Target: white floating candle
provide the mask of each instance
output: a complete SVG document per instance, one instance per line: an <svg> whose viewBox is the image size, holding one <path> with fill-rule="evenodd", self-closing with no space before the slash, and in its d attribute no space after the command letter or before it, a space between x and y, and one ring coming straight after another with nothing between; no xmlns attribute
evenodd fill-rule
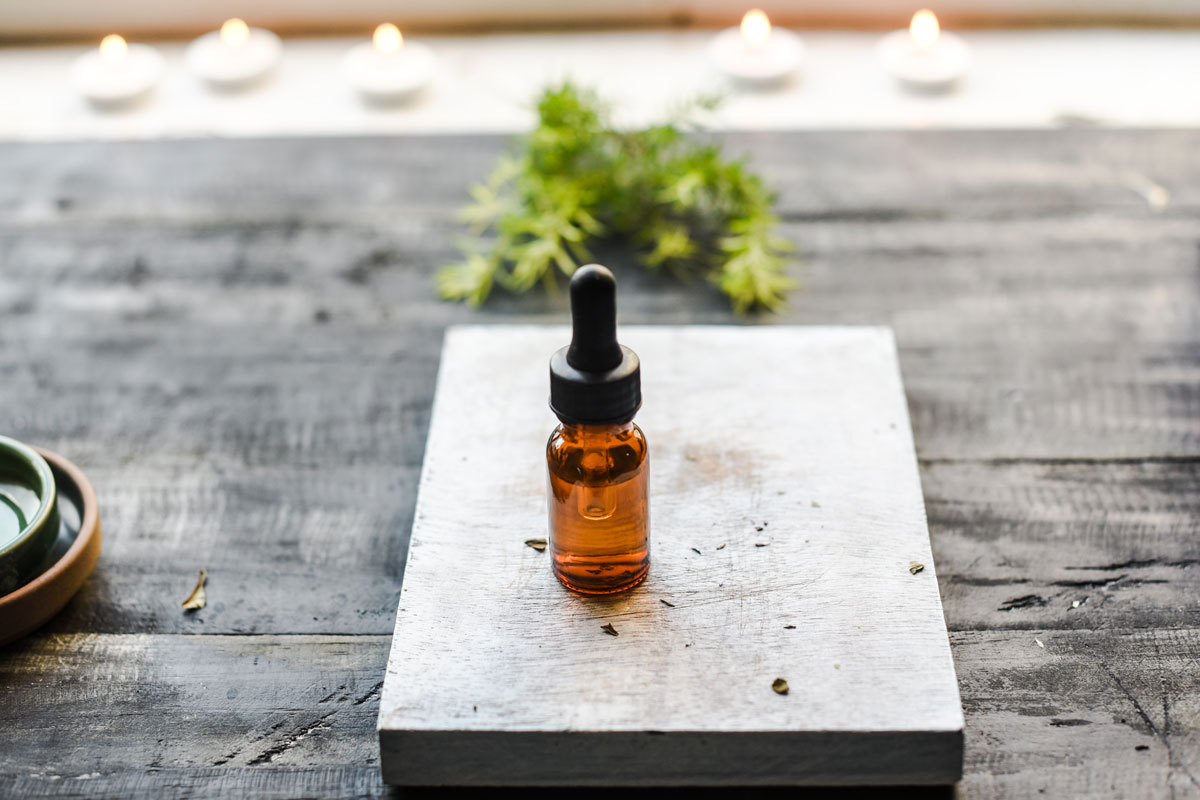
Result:
<svg viewBox="0 0 1200 800"><path fill-rule="evenodd" d="M970 63L970 49L962 38L952 33L941 30L936 15L926 8L914 13L908 30L894 30L882 38L877 47L877 57L885 70L904 85L914 89L930 91L942 90L952 85L964 75Z"/></svg>
<svg viewBox="0 0 1200 800"><path fill-rule="evenodd" d="M110 34L102 40L99 48L80 55L72 65L71 80L77 91L90 101L101 106L116 106L134 101L146 94L159 82L163 71L163 57L154 47L141 44L128 44L120 35Z"/></svg>
<svg viewBox="0 0 1200 800"><path fill-rule="evenodd" d="M371 42L357 45L348 51L343 62L344 77L367 101L382 103L401 101L409 98L427 85L433 77L435 66L435 57L429 48L417 42L406 41L397 27L390 23L383 23L376 28Z"/></svg>
<svg viewBox="0 0 1200 800"><path fill-rule="evenodd" d="M186 51L186 64L191 72L215 87L229 89L246 86L261 78L275 67L281 58L282 42L275 33L259 28L251 28L242 19L234 18L226 21L219 30L205 34L191 42Z"/></svg>
<svg viewBox="0 0 1200 800"><path fill-rule="evenodd" d="M757 8L745 13L740 27L723 30L712 41L709 48L710 58L719 70L738 81L749 84L768 85L781 83L797 72L803 59L804 47L800 38L790 31L773 27L765 13Z"/></svg>

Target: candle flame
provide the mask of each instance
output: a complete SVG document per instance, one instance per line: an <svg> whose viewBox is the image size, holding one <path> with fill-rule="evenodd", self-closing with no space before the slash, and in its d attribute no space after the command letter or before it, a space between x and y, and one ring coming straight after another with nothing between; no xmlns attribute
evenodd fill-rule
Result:
<svg viewBox="0 0 1200 800"><path fill-rule="evenodd" d="M224 44L234 47L242 46L247 40L249 36L249 29L246 23L240 18L231 18L223 23L220 30L220 38Z"/></svg>
<svg viewBox="0 0 1200 800"><path fill-rule="evenodd" d="M124 38L116 34L111 34L104 37L101 42L99 47L101 58L106 61L114 62L122 60L127 54L128 50L128 46Z"/></svg>
<svg viewBox="0 0 1200 800"><path fill-rule="evenodd" d="M762 46L771 35L771 24L766 14L761 9L753 9L745 13L741 23L741 34L746 43L753 47Z"/></svg>
<svg viewBox="0 0 1200 800"><path fill-rule="evenodd" d="M937 40L940 34L940 26L936 15L928 9L918 10L913 16L910 25L910 36L918 48L925 48L932 46Z"/></svg>
<svg viewBox="0 0 1200 800"><path fill-rule="evenodd" d="M393 23L382 23L374 30L373 39L374 46L380 53L391 54L398 52L403 46L403 37L398 28Z"/></svg>

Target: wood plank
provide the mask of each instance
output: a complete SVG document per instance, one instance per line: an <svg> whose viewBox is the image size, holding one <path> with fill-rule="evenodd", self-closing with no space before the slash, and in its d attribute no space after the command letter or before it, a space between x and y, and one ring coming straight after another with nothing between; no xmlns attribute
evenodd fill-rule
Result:
<svg viewBox="0 0 1200 800"><path fill-rule="evenodd" d="M249 798L292 800L297 797L412 798L438 798L446 795L443 787L405 787L403 792L382 783L377 767L324 767L167 769L144 772L130 771L78 776L72 781L53 775L6 779L0 775L0 789L22 798L78 798L84 800L127 800L133 798ZM885 800L910 797L926 800L954 800L954 787L931 786L927 787L824 787L807 789L804 796L832 800ZM730 790L689 787L678 789L622 787L621 795L643 800L671 796L716 799L729 795ZM736 787L738 797L777 799L796 796L793 787ZM520 795L531 800L550 800L562 794L562 788L523 787ZM602 800L614 790L606 787L588 789L576 787L571 795L586 800ZM483 800L496 794L493 788L456 787L456 796Z"/></svg>
<svg viewBox="0 0 1200 800"><path fill-rule="evenodd" d="M157 468L95 469L92 479L105 488L108 545L100 568L79 596L51 626L52 631L134 632L147 629L161 632L388 633L393 625L416 477L415 467L397 467L393 475L354 469L305 470L297 476L285 469L264 467L211 482L205 470L165 464ZM929 462L922 466L922 480L946 617L951 629L1196 626L1198 609L1176 599L1200 594L1199 468L1193 461L1154 463L1013 463ZM209 607L186 615L177 607L202 567L209 571ZM365 514L353 497L372 497L394 506L389 513ZM341 524L348 533L336 546L326 543L323 524ZM297 480L306 488L299 498L287 491L286 482ZM288 615L280 616L280 598L289 598ZM262 564L271 564L270 580L263 579ZM203 511L214 506L221 512L210 519Z"/></svg>
<svg viewBox="0 0 1200 800"><path fill-rule="evenodd" d="M396 467L394 479L381 470L364 479L359 469L325 469L319 482L310 469L297 476L280 468L250 470L241 480L208 481L203 470L163 464L160 468L94 469L92 479L104 487L108 544L101 565L78 598L52 624L49 631L138 632L388 633L392 628L416 480L414 467ZM1192 462L1153 463L1010 463L932 462L923 465L921 475L946 618L951 629L1140 627L1145 626L1196 627L1200 610L1177 599L1200 594L1198 466ZM202 567L209 571L209 607L187 615L177 607ZM293 504L318 521L340 521L348 535L336 548L325 543L322 526L305 522L290 528ZM394 506L389 514L366 515L346 497L373 497ZM288 480L300 480L307 490L299 500L285 490ZM203 510L219 506L220 516L209 520ZM281 598L288 598L288 614L281 615ZM270 564L270 579L264 579L263 564Z"/></svg>
<svg viewBox="0 0 1200 800"><path fill-rule="evenodd" d="M191 768L169 767L145 770L129 769L116 771L67 774L52 772L15 776L0 775L0 792L12 797L93 800L129 800L133 798L176 798L224 800L228 798L254 798L258 800L287 800L326 797L383 798L396 796L394 790L382 783L377 765L346 765L314 767L229 767Z"/></svg>
<svg viewBox="0 0 1200 800"><path fill-rule="evenodd" d="M1200 797L1200 670L1196 669L1200 643L1200 630L1194 628L1132 631L954 632L952 639L967 719L966 773L959 792L968 798L1046 797L1175 799Z"/></svg>
<svg viewBox="0 0 1200 800"><path fill-rule="evenodd" d="M272 766L375 765L374 726L388 643L387 636L264 636L39 634L0 653L0 704L9 723L0 727L0 775L61 775L69 777L122 770Z"/></svg>
<svg viewBox="0 0 1200 800"><path fill-rule="evenodd" d="M378 755L373 724L379 698L370 692L382 674L389 637L37 635L0 655L0 796L126 798L262 796L387 796L373 759ZM1190 776L1200 775L1200 674L1195 667L1200 647L1200 628L1147 631L1110 630L952 632L951 639L967 719L965 773L958 795L976 800L1032 796L1184 798L1200 796ZM265 752L278 752L269 763L247 764ZM236 702L220 702L232 688L238 691ZM329 707L337 709L323 728L321 718ZM319 703L330 691L344 685L329 702ZM63 708L71 709L70 724L63 722ZM236 750L233 760L211 766Z"/></svg>
<svg viewBox="0 0 1200 800"><path fill-rule="evenodd" d="M500 135L418 136L45 143L6 143L0 194L0 212L31 224L56 219L112 218L158 220L184 216L246 220L294 216L319 210L339 218L359 218L373 208L378 218L397 210L445 213L466 199L466 185L483 177L511 140ZM1036 216L1065 211L1089 213L1098 208L1120 208L1132 213L1149 210L1143 181L1147 179L1169 190L1167 213L1200 207L1200 170L1191 154L1200 146L1200 133L1188 130L1075 130L1063 131L763 132L716 135L733 154L747 154L778 190L784 216L855 218L886 223L905 218L976 217L1001 214Z"/></svg>
<svg viewBox="0 0 1200 800"><path fill-rule="evenodd" d="M804 251L797 273L805 283L786 315L761 322L890 324L897 330L921 456L927 458L1133 458L1200 453L1200 371L1194 342L1200 311L1193 271L1200 219L1098 217L988 222L814 222L784 226ZM428 386L437 357L427 349L448 323L474 320L547 321L564 319L564 304L541 297L499 298L483 315L432 300L435 267L455 257L448 245L459 231L443 221L391 229L359 223L328 229L296 223L262 229L250 223L209 230L114 225L101 231L80 228L48 239L40 229L0 230L0 249L12 265L0 281L0 307L8 307L7 361L0 351L0 368L15 375L14 402L48 393L61 398L25 421L20 434L43 439L82 430L80 403L114 414L134 400L170 411L173 391L197 391L202 377L264 357L287 362L291 349L345 359L345 371L387 380L406 375L387 358L419 348L412 384ZM628 322L718 322L733 320L717 293L628 270L628 254L609 254L629 287L621 300ZM54 353L59 369L35 375L20 367L28 359ZM261 342L241 362L230 352L231 342ZM44 336L47 317L57 320L55 337Z"/></svg>
<svg viewBox="0 0 1200 800"><path fill-rule="evenodd" d="M1167 461L1143 463L981 463L937 462L924 464L922 478L947 622L951 629L1060 629L1200 627L1200 606L1186 599L1200 597L1200 463Z"/></svg>
<svg viewBox="0 0 1200 800"><path fill-rule="evenodd" d="M181 464L88 469L100 497L106 540L99 567L85 587L48 629L53 631L223 633L388 633L393 625L417 475L416 467L397 465L391 469L334 468L220 467L210 460L194 468ZM207 607L187 614L178 607L202 568L208 572Z"/></svg>
<svg viewBox="0 0 1200 800"><path fill-rule="evenodd" d="M377 327L396 323L442 325L477 315L542 317L559 314L566 306L537 292L514 298L499 291L481 313L434 301L433 272L456 255L452 242L463 230L441 217L390 228L368 219L333 224L179 223L152 225L131 220L76 225L47 238L45 227L0 225L0 245L9 260L0 292L18 332L33 312L60 314L70 326L62 335L86 344L89 320L102 325L95 347L121 344L116 321L142 328L168 320L197 326L284 327L329 338L350 326ZM999 348L1010 338L1026 347L1037 344L1037 329L1054 337L1042 345L1073 346L1135 333L1144 344L1187 342L1192 320L1194 244L1200 224L1194 217L1169 218L1098 212L1094 216L1030 218L998 221L819 221L783 224L780 231L802 247L796 270L805 287L792 295L791 315L821 315L821 322L857 322L864 316L893 316L906 327L913 346ZM673 313L672 322L688 314L710 321L734 319L717 291L632 267L628 252L611 248L602 254L622 273L623 314ZM318 326L318 309L337 325ZM747 320L774 321L770 315Z"/></svg>
<svg viewBox="0 0 1200 800"><path fill-rule="evenodd" d="M653 565L647 582L623 597L587 599L566 592L550 574L548 558L523 542L546 531L544 442L555 421L545 402L547 357L571 338L565 326L463 326L447 334L379 726L384 780L405 785L739 785L949 783L960 776L962 723L893 340L888 329L857 327L624 326L620 338L641 357L644 404L638 418L651 443ZM785 698L770 689L781 675L793 685ZM603 623L614 623L620 636L604 635Z"/></svg>

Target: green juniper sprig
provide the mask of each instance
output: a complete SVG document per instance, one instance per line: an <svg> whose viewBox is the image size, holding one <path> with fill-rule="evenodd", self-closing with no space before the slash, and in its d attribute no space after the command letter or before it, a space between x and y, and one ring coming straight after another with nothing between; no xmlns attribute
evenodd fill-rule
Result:
<svg viewBox="0 0 1200 800"><path fill-rule="evenodd" d="M481 305L496 285L520 293L539 283L555 289L559 272L566 276L591 259L588 242L619 237L634 245L639 262L651 269L666 269L683 278L702 274L728 295L738 314L757 308L778 309L794 282L784 271L791 243L772 233L778 221L772 211L774 197L743 161L725 159L719 147L690 138L679 120L630 132L616 129L595 94L568 82L544 92L538 103L538 124L513 155L503 157L485 182L471 188L473 203L461 213L477 235L491 234L490 246L484 253L465 243L463 261L441 268L436 279L441 297Z"/></svg>

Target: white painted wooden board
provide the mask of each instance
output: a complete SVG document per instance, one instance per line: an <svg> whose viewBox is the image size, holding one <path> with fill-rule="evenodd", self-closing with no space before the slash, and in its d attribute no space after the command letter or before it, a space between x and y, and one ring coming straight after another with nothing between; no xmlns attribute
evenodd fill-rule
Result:
<svg viewBox="0 0 1200 800"><path fill-rule="evenodd" d="M611 600L580 597L560 587L550 572L549 556L523 543L546 534L545 442L556 421L547 406L549 356L570 339L566 327L471 326L451 328L446 335L409 554L378 721L384 780L404 785L708 785L950 783L961 775L963 719L930 547L914 449L892 332L880 327L622 327L620 336L642 359L644 406L637 419L650 442L652 559L650 578L631 593ZM771 690L780 676L791 684L786 697ZM600 629L610 622L620 634L613 638Z"/></svg>

